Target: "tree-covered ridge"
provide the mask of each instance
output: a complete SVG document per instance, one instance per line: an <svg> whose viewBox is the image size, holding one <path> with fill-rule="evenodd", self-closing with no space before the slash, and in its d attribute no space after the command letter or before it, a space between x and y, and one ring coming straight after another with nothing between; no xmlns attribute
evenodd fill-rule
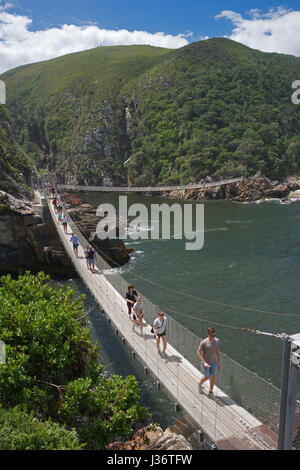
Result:
<svg viewBox="0 0 300 470"><path fill-rule="evenodd" d="M175 52L162 63L154 67L141 78L129 97L132 113L130 132L132 147L132 158L130 164L130 177L135 184L152 183L184 183L210 175L218 177L241 175L245 167L250 175L261 169L268 177L278 178L300 171L300 109L292 103L292 83L300 74L300 59L290 56L262 53L225 39L216 39L189 45Z"/></svg>
<svg viewBox="0 0 300 470"><path fill-rule="evenodd" d="M292 104L292 82L300 78L300 59L292 56L263 53L226 39L219 38L194 43L177 50L170 50L145 46L102 47L11 70L2 76L7 85L8 107L14 118L22 146L35 161L40 169L47 168L56 172L61 181L94 184L105 183L110 180L117 183L129 181L135 184L186 183L209 175L219 177L240 175L246 167L249 175L261 170L269 177L278 179L300 171L300 128L299 107ZM123 162L130 157L130 164L124 167Z"/></svg>
<svg viewBox="0 0 300 470"><path fill-rule="evenodd" d="M28 180L31 169L31 161L22 149L18 142L12 120L4 107L0 105L0 189L17 195L24 184L25 180Z"/></svg>
<svg viewBox="0 0 300 470"><path fill-rule="evenodd" d="M131 375L124 379L118 376L105 377L102 373L103 367L98 363L97 348L92 346L86 324L83 305L84 295L80 300L76 300L71 289L55 291L48 283L49 277L41 273L36 276L27 274L14 281L8 276L0 278L0 339L6 343L6 365L0 365L0 402L5 410L12 413L7 427L15 428L18 438L13 441L16 448L20 447L26 428L33 438L26 441L29 447L35 444L34 435L39 434L38 446L51 442L52 437L59 447L68 446L72 448L83 445L86 449L100 449L113 439L130 437L134 424L147 416L147 411L139 405L140 393L136 378ZM0 432L0 449L7 448L7 440L4 434ZM50 423L55 422L57 426L45 425L49 432L41 433L40 422ZM5 419L6 413L0 409L0 422ZM22 414L22 410L31 413L31 418Z"/></svg>
<svg viewBox="0 0 300 470"><path fill-rule="evenodd" d="M166 54L169 50L147 46L120 46L116 47L102 47L15 69L6 73L2 77L7 86L7 104L13 115L18 129L21 143L24 148L35 160L39 168L48 168L57 172L58 177L81 182L98 182L106 178L124 179L125 175L122 164L125 155L129 156L130 144L126 131L125 114L121 89L156 63Z"/></svg>

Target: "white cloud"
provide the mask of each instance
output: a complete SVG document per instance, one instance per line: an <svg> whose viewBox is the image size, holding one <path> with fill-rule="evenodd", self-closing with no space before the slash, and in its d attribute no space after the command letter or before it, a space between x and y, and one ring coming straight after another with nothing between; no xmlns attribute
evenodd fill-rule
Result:
<svg viewBox="0 0 300 470"><path fill-rule="evenodd" d="M258 9L253 9L248 12L249 19L245 18L240 14L230 10L223 10L215 19L224 18L230 20L235 27L229 37L234 40L255 49L258 49L265 52L275 52L295 55L300 57L300 11L294 11L280 7L276 9L272 8L266 13Z"/></svg>
<svg viewBox="0 0 300 470"><path fill-rule="evenodd" d="M8 3L4 4L0 1L0 73L17 66L40 61L56 57L70 53L90 49L99 46L126 45L143 44L174 49L188 44L187 38L189 34L168 35L162 32L152 33L145 31L111 30L100 29L97 25L89 24L83 26L63 24L59 27L36 31L30 31L29 28L32 23L32 19L28 17L15 14L7 11L12 6Z"/></svg>

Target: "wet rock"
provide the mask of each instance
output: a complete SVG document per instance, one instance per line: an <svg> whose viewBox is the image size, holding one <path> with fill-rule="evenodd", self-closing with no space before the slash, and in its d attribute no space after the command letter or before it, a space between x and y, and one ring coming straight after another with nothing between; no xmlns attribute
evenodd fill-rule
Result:
<svg viewBox="0 0 300 470"><path fill-rule="evenodd" d="M192 450L192 447L184 437L173 432L168 429L165 432L159 427L151 425L150 426L143 428L136 433L131 440L124 442L119 441L109 444L106 448L106 450L179 450Z"/></svg>

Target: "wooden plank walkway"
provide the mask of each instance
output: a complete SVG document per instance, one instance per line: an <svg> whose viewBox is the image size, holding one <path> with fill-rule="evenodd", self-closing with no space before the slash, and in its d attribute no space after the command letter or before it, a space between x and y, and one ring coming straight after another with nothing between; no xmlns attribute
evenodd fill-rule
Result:
<svg viewBox="0 0 300 470"><path fill-rule="evenodd" d="M208 183L204 184L194 184L179 186L170 186L140 187L124 187L102 186L95 186L73 185L57 185L59 190L78 191L82 191L86 192L90 191L95 192L123 192L121 193L130 192L152 192L179 191L185 190L200 189L216 187L238 182L243 180L243 176L238 178L230 179L217 182Z"/></svg>
<svg viewBox="0 0 300 470"><path fill-rule="evenodd" d="M68 224L67 236L63 230L63 226L59 224L52 203L48 200L48 206L60 237L78 273L98 303L110 319L118 333L146 366L148 370L168 391L181 406L216 444L219 449L258 450L275 450L277 445L277 435L268 429L259 421L222 392L219 388L215 387L215 398L208 398L208 386L204 385L204 393L199 393L198 384L202 376L201 372L197 369L172 346L168 345L166 357L158 354L153 334L151 332L151 326L144 322L144 335L141 337L138 326L134 332L128 316L126 302L122 296L117 292L103 273L97 267L94 273L87 270L83 247L79 245L78 258L74 252L70 238L72 231Z"/></svg>

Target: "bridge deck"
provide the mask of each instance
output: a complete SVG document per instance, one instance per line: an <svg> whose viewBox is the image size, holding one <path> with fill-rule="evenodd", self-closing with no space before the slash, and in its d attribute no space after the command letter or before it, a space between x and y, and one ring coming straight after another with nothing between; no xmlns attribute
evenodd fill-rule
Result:
<svg viewBox="0 0 300 470"><path fill-rule="evenodd" d="M238 178L230 179L217 182L202 184L194 184L178 186L170 186L140 187L123 187L101 186L95 186L73 185L58 185L58 189L65 190L81 191L104 192L144 192L157 192L174 191L178 191L209 188L220 186L223 186L229 184L238 182L244 179L241 177Z"/></svg>
<svg viewBox="0 0 300 470"><path fill-rule="evenodd" d="M68 225L67 236L58 222L52 203L48 202L49 208L59 234L67 252L71 258L78 273L95 298L112 322L119 334L147 367L148 371L167 389L181 406L199 425L204 431L217 445L219 449L252 449L267 450L276 449L277 436L254 417L238 405L228 396L216 387L214 399L207 396L208 388L204 384L204 393L199 393L197 385L203 375L169 344L166 357L160 356L157 351L154 336L151 332L151 327L144 322L144 336L140 336L139 327L133 332L131 322L128 317L126 302L119 293L115 290L106 277L96 268L94 274L87 270L83 246L79 246L78 257L74 254L70 238L71 230Z"/></svg>

